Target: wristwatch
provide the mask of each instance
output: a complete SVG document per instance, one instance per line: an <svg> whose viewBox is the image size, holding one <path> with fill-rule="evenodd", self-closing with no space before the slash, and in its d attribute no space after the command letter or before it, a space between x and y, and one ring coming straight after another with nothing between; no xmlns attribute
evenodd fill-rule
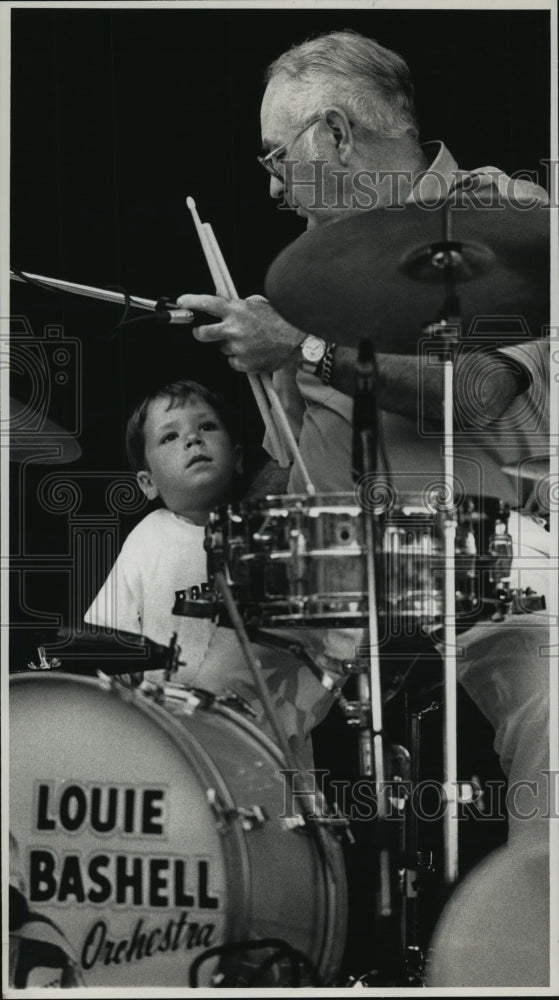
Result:
<svg viewBox="0 0 559 1000"><path fill-rule="evenodd" d="M316 375L327 349L327 343L322 338L312 335L307 335L301 344L302 366L303 371L310 374Z"/></svg>

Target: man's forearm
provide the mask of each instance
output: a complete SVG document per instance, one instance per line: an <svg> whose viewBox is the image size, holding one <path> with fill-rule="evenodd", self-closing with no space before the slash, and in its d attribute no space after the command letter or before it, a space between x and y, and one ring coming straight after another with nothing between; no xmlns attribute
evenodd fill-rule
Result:
<svg viewBox="0 0 559 1000"><path fill-rule="evenodd" d="M381 409L408 417L415 417L420 409L426 419L437 421L441 420L442 389L442 368L438 366L433 368L424 368L419 382L419 366L417 358L412 356L380 354L376 356L379 379L377 383L378 401ZM357 373L357 350L346 347L338 347L336 349L331 383L334 387L345 394L354 396Z"/></svg>
<svg viewBox="0 0 559 1000"><path fill-rule="evenodd" d="M460 427L478 429L501 416L518 391L520 382L519 373L512 370L508 361L496 352L490 355L474 352L457 356L454 375L455 411ZM377 390L380 409L414 419L420 412L423 419L437 423L442 423L443 383L444 376L442 363L434 358L420 358L410 355L376 354L378 374ZM357 373L357 349L340 346L336 348L331 383L336 389L350 396L354 395Z"/></svg>

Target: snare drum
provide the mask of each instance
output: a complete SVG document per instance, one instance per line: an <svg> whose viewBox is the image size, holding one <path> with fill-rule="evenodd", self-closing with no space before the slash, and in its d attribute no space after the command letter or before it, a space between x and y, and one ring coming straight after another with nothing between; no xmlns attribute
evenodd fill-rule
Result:
<svg viewBox="0 0 559 1000"><path fill-rule="evenodd" d="M244 504L237 510L230 508L213 516L207 530L208 569L210 577L225 564L241 607L249 624L264 626L311 625L315 627L341 626L359 626L366 616L367 597L366 582L366 560L361 509L353 494L271 496L257 502Z"/></svg>
<svg viewBox="0 0 559 1000"><path fill-rule="evenodd" d="M339 494L277 496L212 513L206 533L209 579L219 570L226 570L245 621L250 625L264 627L305 626L361 628L367 626L367 561L363 512L355 493ZM430 633L439 627L443 621L445 584L444 533L444 513L431 498L420 495L399 498L376 517L375 555L379 638ZM488 581L494 560L490 553L493 535L480 535L480 526L491 523L487 515L478 513L468 497L457 509L455 580L458 616L469 618L479 610L481 575ZM190 600L181 592L174 611L178 614L197 614L205 601Z"/></svg>
<svg viewBox="0 0 559 1000"><path fill-rule="evenodd" d="M272 957L273 948L236 948L234 943L278 938L305 955L325 986L334 982L345 942L346 888L340 845L328 825L293 823L298 807L286 793L279 750L239 712L194 694L159 705L141 693L61 674L13 676L10 686L11 797L10 828L19 845L29 909L59 925L73 949L88 987L188 987L194 962L209 949L218 948L197 966L198 985L245 986L291 986L292 967L284 956L260 973L258 967ZM311 982L307 966L302 963L301 986Z"/></svg>

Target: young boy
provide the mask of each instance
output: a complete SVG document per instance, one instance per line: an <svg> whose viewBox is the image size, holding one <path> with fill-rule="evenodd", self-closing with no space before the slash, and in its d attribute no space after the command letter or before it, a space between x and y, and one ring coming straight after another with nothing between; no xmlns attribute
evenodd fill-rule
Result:
<svg viewBox="0 0 559 1000"><path fill-rule="evenodd" d="M197 383L181 380L150 393L135 410L128 421L126 443L128 457L141 489L150 500L159 499L163 506L147 515L127 537L113 569L85 616L86 623L142 635L167 647L175 631L184 664L174 679L180 683L198 685L201 665L216 627L210 620L179 617L172 614L176 591L199 584L207 578L206 558L203 546L205 525L210 511L231 497L234 479L241 470L241 449L232 440L223 403L219 398Z"/></svg>
<svg viewBox="0 0 559 1000"><path fill-rule="evenodd" d="M208 579L203 530L211 510L232 499L242 467L241 447L232 440L228 415L221 398L195 382L181 380L150 393L131 415L127 430L127 453L141 489L151 501L157 499L165 505L147 515L126 538L119 557L84 619L87 623L142 635L162 645L168 645L175 631L183 662L172 681L219 694L231 693L248 702L254 714L253 721L270 734L270 728L234 630L220 627L210 620L172 615L175 591L187 589ZM254 647L292 747L305 767L312 765L310 731L323 719L332 704L332 697L299 659L276 650L258 646ZM334 644L327 655L326 645L306 632L304 636L322 668L341 676L341 667ZM148 673L149 679L159 679L159 670Z"/></svg>

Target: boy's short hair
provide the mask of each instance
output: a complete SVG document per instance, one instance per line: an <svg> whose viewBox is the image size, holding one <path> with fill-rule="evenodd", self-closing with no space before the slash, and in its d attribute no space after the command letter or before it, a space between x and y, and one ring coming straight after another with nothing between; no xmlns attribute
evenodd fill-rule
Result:
<svg viewBox="0 0 559 1000"><path fill-rule="evenodd" d="M186 379L180 379L174 382L169 383L150 392L136 407L128 420L126 434L126 451L129 462L135 473L146 468L145 453L145 436L144 429L149 405L157 399L167 396L171 401L170 408L174 405L183 405L191 395L196 395L206 402L216 412L234 443L236 436L233 429L234 423L231 411L226 401L221 395L194 381Z"/></svg>

